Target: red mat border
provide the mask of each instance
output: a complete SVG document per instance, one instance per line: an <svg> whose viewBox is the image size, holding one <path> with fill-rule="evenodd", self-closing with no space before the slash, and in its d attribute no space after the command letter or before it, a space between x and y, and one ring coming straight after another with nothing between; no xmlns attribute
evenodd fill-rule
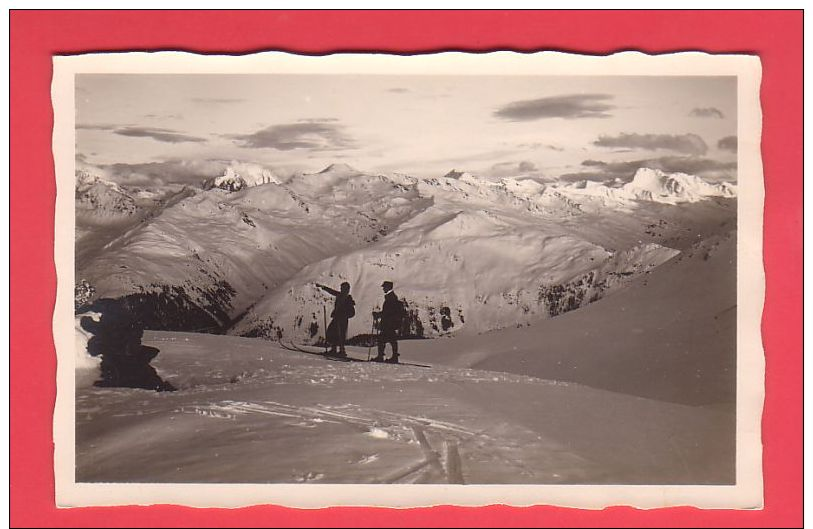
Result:
<svg viewBox="0 0 813 529"><path fill-rule="evenodd" d="M629 526L730 526L753 527L802 526L802 288L803 11L789 11L249 11L11 11L10 16L10 469L10 513L12 526L166 527L189 526L404 526ZM53 262L53 211L55 196L51 142L52 111L50 101L51 55L98 50L164 49L234 53L274 49L317 54L338 51L387 51L407 53L447 50L485 51L503 49L527 51L550 49L596 54L632 49L652 53L699 49L716 53L757 53L763 64L762 100L764 116L763 156L765 171L765 261L767 288L763 333L767 359L767 394L764 424L766 505L763 511L700 511L689 507L644 511L625 508L588 511L547 507L517 509L500 506L480 508L385 509L341 508L306 511L267 506L234 510L185 508L165 506L57 510L54 506L53 453L51 419L55 394L55 357L50 319L55 297L55 272Z"/></svg>

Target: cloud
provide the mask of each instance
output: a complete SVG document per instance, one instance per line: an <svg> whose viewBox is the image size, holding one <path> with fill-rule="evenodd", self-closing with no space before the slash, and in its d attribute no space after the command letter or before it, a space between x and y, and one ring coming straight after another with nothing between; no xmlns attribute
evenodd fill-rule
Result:
<svg viewBox="0 0 813 529"><path fill-rule="evenodd" d="M528 172L535 171L537 170L536 166L533 162L527 161L523 161L519 163L518 168L521 172Z"/></svg>
<svg viewBox="0 0 813 529"><path fill-rule="evenodd" d="M245 99L239 98L227 98L205 97L197 97L192 99L193 102L203 104L228 104L239 103L245 101Z"/></svg>
<svg viewBox="0 0 813 529"><path fill-rule="evenodd" d="M516 144L517 147L523 149L547 149L559 152L563 152L564 148L560 146L538 142L533 142L531 143L522 143Z"/></svg>
<svg viewBox="0 0 813 529"><path fill-rule="evenodd" d="M78 124L74 127L78 130L112 130L118 127L116 125L106 124Z"/></svg>
<svg viewBox="0 0 813 529"><path fill-rule="evenodd" d="M393 87L395 88L391 88L387 89L387 92L400 94L412 92L409 89L400 87Z"/></svg>
<svg viewBox="0 0 813 529"><path fill-rule="evenodd" d="M283 124L270 126L251 134L226 136L232 139L239 146L247 148L265 148L285 151L297 149L324 150L341 150L355 148L355 142L343 132L343 127L333 123L319 122L299 122L297 123Z"/></svg>
<svg viewBox="0 0 813 529"><path fill-rule="evenodd" d="M610 111L616 107L608 103L613 96L606 94L573 94L512 102L501 107L493 113L496 117L510 121L526 121L553 118L573 119L596 118L606 118L611 117Z"/></svg>
<svg viewBox="0 0 813 529"><path fill-rule="evenodd" d="M690 111L689 115L693 117L724 119L724 115L722 111L716 108L712 107L703 107L701 108L694 108Z"/></svg>
<svg viewBox="0 0 813 529"><path fill-rule="evenodd" d="M525 160L518 162L514 161L500 162L496 163L491 166L482 175L492 179L497 179L507 177L523 177L527 178L534 177L542 177L542 173L533 162Z"/></svg>
<svg viewBox="0 0 813 529"><path fill-rule="evenodd" d="M567 173L559 178L568 181L592 180L604 182L618 178L624 181L631 181L636 171L643 167L662 170L669 173L679 172L701 176L710 179L731 181L736 180L737 162L723 162L716 160L691 156L666 156L664 157L614 162L606 162L592 159L584 160L580 165L591 170L580 172Z"/></svg>
<svg viewBox="0 0 813 529"><path fill-rule="evenodd" d="M304 118L297 121L300 123L335 123L340 120L336 118Z"/></svg>
<svg viewBox="0 0 813 529"><path fill-rule="evenodd" d="M660 149L669 150L685 154L702 155L707 152L708 146L702 138L695 134L670 135L666 134L634 134L623 133L617 136L601 136L593 144L600 147L615 148L625 148L649 150L656 150Z"/></svg>
<svg viewBox="0 0 813 529"><path fill-rule="evenodd" d="M737 136L728 136L721 139L717 142L717 149L728 151L736 153L738 149L738 140Z"/></svg>
<svg viewBox="0 0 813 529"><path fill-rule="evenodd" d="M171 159L161 161L137 163L118 163L96 166L97 170L111 180L122 184L145 185L159 185L168 183L189 184L198 184L206 179L221 175L229 165L235 163L228 160L211 159L191 160Z"/></svg>
<svg viewBox="0 0 813 529"><path fill-rule="evenodd" d="M164 115L152 113L146 114L142 117L149 119L168 119L177 120L182 118L181 114L176 113Z"/></svg>
<svg viewBox="0 0 813 529"><path fill-rule="evenodd" d="M130 126L116 129L114 133L119 135L131 137L141 137L150 138L156 141L171 143L180 143L189 142L202 143L207 141L205 138L187 135L170 129L145 127Z"/></svg>

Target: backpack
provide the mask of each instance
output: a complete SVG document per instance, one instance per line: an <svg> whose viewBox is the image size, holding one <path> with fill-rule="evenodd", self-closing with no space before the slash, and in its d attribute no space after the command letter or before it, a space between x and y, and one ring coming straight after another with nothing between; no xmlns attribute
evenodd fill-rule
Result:
<svg viewBox="0 0 813 529"><path fill-rule="evenodd" d="M355 317L355 303L351 296L348 295L348 297L345 303L346 304L345 309L345 313L348 319Z"/></svg>
<svg viewBox="0 0 813 529"><path fill-rule="evenodd" d="M409 315L406 306L406 304L403 299L397 298L397 308L400 319L402 325L408 321Z"/></svg>

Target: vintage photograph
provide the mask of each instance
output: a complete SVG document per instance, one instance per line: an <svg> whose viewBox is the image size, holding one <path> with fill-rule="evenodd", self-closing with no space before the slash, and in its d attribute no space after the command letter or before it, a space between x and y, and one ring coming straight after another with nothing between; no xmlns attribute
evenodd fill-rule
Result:
<svg viewBox="0 0 813 529"><path fill-rule="evenodd" d="M396 485L454 485L453 491L485 485L608 486L619 491L651 487L659 501L669 503L668 487L759 491L759 416L762 394L761 362L759 330L761 269L748 276L744 253L759 246L761 210L743 207L742 196L762 197L758 145L758 60L706 56L701 66L643 56L623 64L614 56L573 63L536 55L500 54L479 60L429 59L378 56L368 68L335 68L336 57L302 58L272 54L258 67L211 68L231 58L197 57L185 69L175 53L168 62L141 56L128 71L125 53L103 68L78 56L62 58L66 65L86 65L55 79L55 102L65 86L54 137L67 154L57 156L66 264L60 276L63 328L59 417L71 423L56 441L72 485L131 485L133 490L168 484L312 485L365 484L348 503L366 505L381 488L403 505L413 489ZM545 504L545 489L521 489Z"/></svg>

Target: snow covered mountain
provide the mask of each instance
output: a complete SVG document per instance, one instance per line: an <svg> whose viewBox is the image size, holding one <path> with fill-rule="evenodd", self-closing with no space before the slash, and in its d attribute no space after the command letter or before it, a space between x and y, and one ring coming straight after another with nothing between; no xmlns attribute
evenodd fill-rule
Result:
<svg viewBox="0 0 813 529"><path fill-rule="evenodd" d="M231 167L206 190L181 198L108 243L92 259L78 267L77 276L93 286L96 297L131 297L149 328L179 330L228 330L232 334L315 341L324 334L321 308L332 301L313 285L317 282L335 286L349 280L357 306L357 317L351 320L350 335L370 333L370 313L382 299L381 280L394 280L397 294L406 300L411 315L410 332L419 336L482 331L529 323L571 310L597 300L680 253L687 229L701 234L696 212L713 223L732 218L735 189L727 184L710 184L694 176L641 169L629 184L564 184L507 178L494 182L456 171L438 178L370 174L336 163L319 172L295 176L284 182L260 171L248 172Z"/></svg>
<svg viewBox="0 0 813 529"><path fill-rule="evenodd" d="M110 219L125 218L135 215L138 209L135 199L114 182L106 181L99 176L84 170L78 170L76 174L76 183L75 196L77 217L98 217Z"/></svg>
<svg viewBox="0 0 813 529"><path fill-rule="evenodd" d="M237 191L246 187L251 187L268 183L274 183L279 184L280 180L268 169L258 165L237 162L233 162L225 169L223 174L212 179L204 181L203 186L207 190L215 187L229 191Z"/></svg>
<svg viewBox="0 0 813 529"><path fill-rule="evenodd" d="M193 189L180 185L171 185L159 187L124 186L108 180L98 174L81 169L76 171L75 204L76 215L75 236L76 265L77 270L82 269L97 257L107 252L113 242L124 236L133 229L178 201L195 193Z"/></svg>
<svg viewBox="0 0 813 529"><path fill-rule="evenodd" d="M713 197L735 197L737 188L728 182L716 183L707 182L696 176L683 173L666 173L657 169L639 168L630 182L616 187L597 182L583 181L569 186L561 191L576 199L584 199L595 198L603 200L605 204L613 204L617 206L628 206L633 201L645 201L672 204L701 201Z"/></svg>
<svg viewBox="0 0 813 529"><path fill-rule="evenodd" d="M131 297L131 304L141 307L139 316L149 328L196 330L222 330L231 325L232 320L272 289L310 263L369 244L395 227L412 213L428 206L431 201L420 196L415 189L397 185L381 177L365 175L337 167L318 174L304 175L288 185L272 183L245 188L234 192L213 188L184 198L110 243L102 254L80 269L78 279L85 279L94 287L97 298Z"/></svg>

